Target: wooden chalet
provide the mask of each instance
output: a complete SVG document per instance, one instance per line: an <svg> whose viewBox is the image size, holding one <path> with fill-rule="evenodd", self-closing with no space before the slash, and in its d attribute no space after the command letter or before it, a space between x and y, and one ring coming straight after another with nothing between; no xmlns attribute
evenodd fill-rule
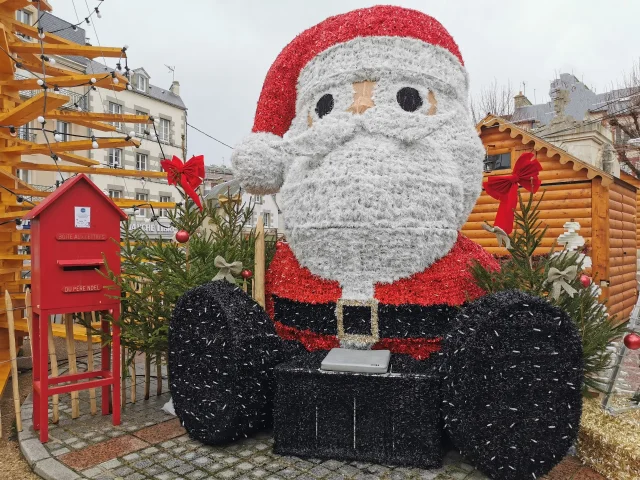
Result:
<svg viewBox="0 0 640 480"><path fill-rule="evenodd" d="M626 320L637 300L637 250L640 237L638 233L638 189L640 181L626 174L620 179L578 159L574 156L499 117L489 115L476 126L487 153L485 177L509 174L518 157L525 152L534 152L544 169L540 174L542 186L534 198L540 199L544 191L544 198L540 205L540 218L548 229L542 245L536 253L546 254L563 231L564 222L572 220L579 222L581 226L580 234L585 238L589 254L593 262L591 273L594 279L602 288L602 298L607 300L609 312L616 315L618 321ZM495 255L507 255L506 249L498 246L495 236L481 228L485 220L493 225L499 202L483 192L461 232ZM524 199L529 199L529 193L521 189Z"/></svg>

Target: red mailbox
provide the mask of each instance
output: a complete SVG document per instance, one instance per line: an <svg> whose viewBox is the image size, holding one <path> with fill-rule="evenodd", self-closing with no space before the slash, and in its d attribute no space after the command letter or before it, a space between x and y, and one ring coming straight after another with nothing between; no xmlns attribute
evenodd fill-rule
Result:
<svg viewBox="0 0 640 480"><path fill-rule="evenodd" d="M34 429L40 429L40 441L48 441L48 396L89 388L102 387L102 414L109 414L109 393L112 386L113 424L120 424L120 328L114 323L111 330L112 339L111 360L108 347L102 347L101 370L48 378L48 325L50 315L92 311L109 311L117 320L120 312L119 297L119 290L105 289L112 282L98 272L106 272L105 260L113 272L120 273L120 222L128 216L87 177L82 174L67 181L23 218L31 221L31 275L33 315L33 388L34 392L33 413ZM102 331L109 332L109 322L102 321ZM60 386L55 385L78 380L88 381Z"/></svg>

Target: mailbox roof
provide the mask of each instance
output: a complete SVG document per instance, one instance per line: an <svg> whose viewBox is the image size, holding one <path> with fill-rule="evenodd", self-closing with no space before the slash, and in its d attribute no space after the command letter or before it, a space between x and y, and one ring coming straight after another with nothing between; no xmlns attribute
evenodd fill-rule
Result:
<svg viewBox="0 0 640 480"><path fill-rule="evenodd" d="M41 202L22 218L27 219L32 219L38 216L49 206L53 203L67 191L72 188L76 184L83 181L95 190L96 194L103 198L118 214L123 221L128 218L127 214L122 211L113 201L112 199L107 196L84 174L80 174L66 181L50 195L46 199Z"/></svg>

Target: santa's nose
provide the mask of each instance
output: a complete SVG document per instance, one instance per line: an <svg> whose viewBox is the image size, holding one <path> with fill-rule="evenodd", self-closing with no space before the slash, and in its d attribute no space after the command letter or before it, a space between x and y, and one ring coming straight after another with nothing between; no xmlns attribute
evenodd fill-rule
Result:
<svg viewBox="0 0 640 480"><path fill-rule="evenodd" d="M352 84L354 91L354 99L352 105L346 111L356 114L362 114L369 108L375 106L372 97L373 90L377 82L373 81L365 81L361 82L355 82Z"/></svg>

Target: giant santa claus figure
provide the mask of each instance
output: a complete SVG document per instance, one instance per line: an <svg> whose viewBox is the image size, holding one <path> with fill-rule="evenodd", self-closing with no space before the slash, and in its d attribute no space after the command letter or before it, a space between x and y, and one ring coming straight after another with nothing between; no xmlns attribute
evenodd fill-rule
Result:
<svg viewBox="0 0 640 480"><path fill-rule="evenodd" d="M468 269L472 259L485 264L497 264L489 254L459 233L481 190L484 149L472 122L468 106L468 76L458 47L446 30L434 19L419 12L395 7L375 7L330 18L301 34L282 51L268 72L259 101L252 134L236 147L232 157L235 174L247 191L257 194L281 193L287 243L279 244L267 277L267 307L282 338L301 341L308 350L344 345L384 348L425 358L438 345L436 340L450 321L454 307L483 293L474 284Z"/></svg>
<svg viewBox="0 0 640 480"><path fill-rule="evenodd" d="M544 300L513 291L487 295L475 284L469 269L474 260L489 268L499 268L496 260L459 232L481 192L484 149L469 114L468 101L469 80L458 45L440 23L419 11L383 5L334 16L303 32L285 47L269 70L259 99L252 133L235 148L232 158L235 174L247 192L263 195L280 192L287 242L279 242L267 274L267 311L278 335L301 353L338 347L386 349L412 362L439 361L442 386L442 419L451 439L466 458L496 478L517 480L540 477L562 458L577 434L580 413L581 343L570 318ZM217 282L185 294L172 318L169 363L176 411L190 434L210 444L233 440L265 424L272 392L269 370L283 359L272 355L280 346L259 348L256 339L276 337L262 326L269 321L250 298L228 284ZM260 397L249 407L247 397Z"/></svg>

